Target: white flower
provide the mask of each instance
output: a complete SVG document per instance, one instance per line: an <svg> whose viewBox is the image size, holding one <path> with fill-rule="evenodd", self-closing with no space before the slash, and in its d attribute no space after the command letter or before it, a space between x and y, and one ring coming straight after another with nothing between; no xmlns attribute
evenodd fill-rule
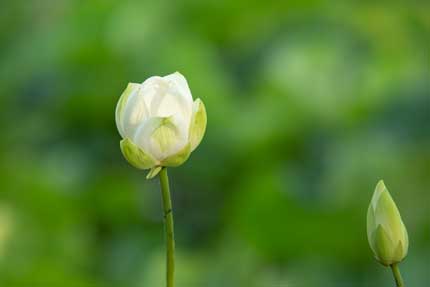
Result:
<svg viewBox="0 0 430 287"><path fill-rule="evenodd" d="M383 181L381 180L377 185L368 210L367 219L367 233L370 246L377 260L384 265L388 266L401 261L405 258L408 252L408 248L409 244L407 231L401 217L396 205L385 186Z"/></svg>
<svg viewBox="0 0 430 287"><path fill-rule="evenodd" d="M119 132L123 139L120 145L123 154L130 164L140 169L151 169L148 178L154 177L163 166L178 166L188 159L189 155L199 144L205 132L207 119L204 103L199 99L193 100L187 81L181 73L177 72L164 77L154 76L147 79L141 84L129 83L118 102L116 109L116 124Z"/></svg>

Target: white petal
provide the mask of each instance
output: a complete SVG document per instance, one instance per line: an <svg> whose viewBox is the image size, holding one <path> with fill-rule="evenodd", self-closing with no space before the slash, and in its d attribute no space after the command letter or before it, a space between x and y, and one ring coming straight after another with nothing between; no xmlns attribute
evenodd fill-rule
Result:
<svg viewBox="0 0 430 287"><path fill-rule="evenodd" d="M152 116L167 117L174 115L181 117L185 122L189 122L192 114L192 107L193 103L191 93L185 78L180 73L175 73L170 75L163 77L163 81L159 81L154 87L156 91L151 101L151 104L148 106Z"/></svg>
<svg viewBox="0 0 430 287"><path fill-rule="evenodd" d="M185 124L181 118L173 116L171 117L151 117L140 126L137 130L133 141L140 147L149 153L156 159L160 161L176 153L187 144L187 132L184 128Z"/></svg>
<svg viewBox="0 0 430 287"><path fill-rule="evenodd" d="M135 134L138 127L149 117L149 113L145 101L140 92L142 87L139 84L139 89L132 94L128 99L125 105L124 111L122 115L122 123L124 131L126 137L133 138Z"/></svg>
<svg viewBox="0 0 430 287"><path fill-rule="evenodd" d="M163 78L174 84L179 91L180 91L181 95L185 97L185 99L191 108L193 100L191 92L186 79L181 73L177 72L174 73L166 76Z"/></svg>
<svg viewBox="0 0 430 287"><path fill-rule="evenodd" d="M153 100L159 93L163 92L164 87L165 86L165 81L162 77L158 76L154 76L147 79L141 84L141 88L139 92L140 96L144 99L145 103L148 108L150 107Z"/></svg>
<svg viewBox="0 0 430 287"><path fill-rule="evenodd" d="M117 104L115 114L115 118L117 127L120 134L123 138L127 137L126 131L124 123L124 119L126 107L128 102L131 97L137 94L140 88L140 84L133 83L129 83L127 87L122 94Z"/></svg>

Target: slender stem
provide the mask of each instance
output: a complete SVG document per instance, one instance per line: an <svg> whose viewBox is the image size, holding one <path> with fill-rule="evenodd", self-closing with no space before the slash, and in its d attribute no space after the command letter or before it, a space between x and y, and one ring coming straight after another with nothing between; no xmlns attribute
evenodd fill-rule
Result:
<svg viewBox="0 0 430 287"><path fill-rule="evenodd" d="M390 265L391 269L392 269L393 275L395 279L397 287L403 287L405 286L403 280L397 263Z"/></svg>
<svg viewBox="0 0 430 287"><path fill-rule="evenodd" d="M167 287L174 287L175 258L174 257L175 250L174 229L172 206L170 193L168 176L167 172L167 168L163 167L159 174L161 187L164 215L165 222L166 242L167 251L166 258L166 281Z"/></svg>

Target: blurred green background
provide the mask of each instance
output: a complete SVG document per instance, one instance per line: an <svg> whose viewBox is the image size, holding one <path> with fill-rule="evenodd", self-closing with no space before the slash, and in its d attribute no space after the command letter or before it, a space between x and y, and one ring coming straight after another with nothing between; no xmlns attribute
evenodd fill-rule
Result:
<svg viewBox="0 0 430 287"><path fill-rule="evenodd" d="M177 232L177 287L222 287L393 286L391 274L374 260L367 243L365 224L367 208L377 181L383 178L399 207L410 235L410 254L401 266L408 286L430 286L430 91L429 84L430 4L424 1L394 2L259 1L112 1L35 0L31 1L3 1L0 10L0 102L1 106L0 177L0 285L6 287L23 286L164 287L164 240L162 214L158 181L145 181L146 173L130 167L122 157L114 117L115 104L128 82L141 82L151 75L165 75L178 70L186 76L194 96L204 100L208 114L208 129L203 142L183 166L170 170Z"/></svg>

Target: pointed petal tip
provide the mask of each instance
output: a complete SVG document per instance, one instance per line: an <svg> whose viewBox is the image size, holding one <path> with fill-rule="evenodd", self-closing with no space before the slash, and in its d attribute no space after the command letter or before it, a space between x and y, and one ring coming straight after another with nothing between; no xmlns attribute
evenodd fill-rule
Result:
<svg viewBox="0 0 430 287"><path fill-rule="evenodd" d="M149 172L146 177L146 179L151 179L155 177L160 172L162 168L161 166L158 166L151 168Z"/></svg>
<svg viewBox="0 0 430 287"><path fill-rule="evenodd" d="M379 180L376 186L376 190L378 190L382 191L386 190L386 187L384 182L381 178L381 180Z"/></svg>
<svg viewBox="0 0 430 287"><path fill-rule="evenodd" d="M379 180L376 186L374 191L374 195L372 200L376 202L375 203L379 200L379 198L384 192L388 192L388 191L383 180Z"/></svg>
<svg viewBox="0 0 430 287"><path fill-rule="evenodd" d="M387 190L383 180L379 180L375 188L371 201L371 205L375 211L377 204L382 194Z"/></svg>
<svg viewBox="0 0 430 287"><path fill-rule="evenodd" d="M138 83L130 82L127 84L127 88L132 87L136 87L141 85Z"/></svg>
<svg viewBox="0 0 430 287"><path fill-rule="evenodd" d="M172 78L170 77L174 76L172 77L177 77L182 80L185 80L186 82L186 79L184 75L180 72L178 71L176 71L172 73L165 76L164 77Z"/></svg>

